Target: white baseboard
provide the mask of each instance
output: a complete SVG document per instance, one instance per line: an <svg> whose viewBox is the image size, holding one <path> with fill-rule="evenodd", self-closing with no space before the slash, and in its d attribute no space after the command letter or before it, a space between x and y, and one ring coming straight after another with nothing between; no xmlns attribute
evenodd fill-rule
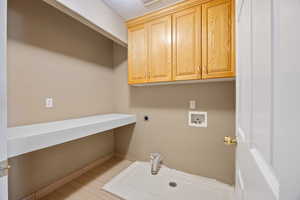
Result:
<svg viewBox="0 0 300 200"><path fill-rule="evenodd" d="M32 194L22 199L23 200L35 200L36 198L35 197L35 193Z"/></svg>
<svg viewBox="0 0 300 200"><path fill-rule="evenodd" d="M127 155L116 153L115 152L114 157L121 159L128 160L133 162L138 161L142 161L144 160L138 159L135 157L131 155Z"/></svg>

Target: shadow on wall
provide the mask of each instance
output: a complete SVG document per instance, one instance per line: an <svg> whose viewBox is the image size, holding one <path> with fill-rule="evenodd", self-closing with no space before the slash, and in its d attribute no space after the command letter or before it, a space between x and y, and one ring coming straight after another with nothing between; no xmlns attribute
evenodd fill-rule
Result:
<svg viewBox="0 0 300 200"><path fill-rule="evenodd" d="M62 13L55 8L40 0L28 0L24 1L14 0L10 0L8 3L9 10L8 15L8 36L10 40L14 40L54 52L64 54L64 55L73 57L103 66L112 67L112 61L105 58L111 57L112 45L110 45L111 49L102 50L101 46L105 43L112 43L112 41L78 22L65 14Z"/></svg>
<svg viewBox="0 0 300 200"><path fill-rule="evenodd" d="M40 189L58 180L75 171L84 167L91 162L108 155L112 154L114 150L113 134L112 130L107 132L86 137L80 139L57 145L47 148L32 152L19 156L11 158L9 160L10 165L13 166L9 175L9 200L19 200Z"/></svg>
<svg viewBox="0 0 300 200"><path fill-rule="evenodd" d="M127 52L128 52L126 47L124 47L116 43L114 43L113 46L114 55L113 58L113 65L116 69L122 67L122 66L125 67L125 68L127 72L127 55L128 57ZM126 81L127 79L127 73L123 75L126 77Z"/></svg>
<svg viewBox="0 0 300 200"><path fill-rule="evenodd" d="M114 72L115 98L117 101L114 105L123 112L127 112L131 109L142 108L169 109L188 109L188 102L191 100L197 100L198 109L217 110L230 110L235 109L235 100L234 96L235 92L235 86L234 81L224 82L215 82L203 83L187 84L167 85L145 86L129 86L127 82L127 49L114 43Z"/></svg>
<svg viewBox="0 0 300 200"><path fill-rule="evenodd" d="M189 100L196 100L198 106L197 109L206 110L232 110L234 107L234 97L232 92L219 92L223 90L228 91L228 87L234 88L233 82L217 82L213 83L201 83L193 84L171 85L152 86L134 87L129 87L130 107L135 108L141 108L148 107L146 108L165 109L182 109L189 110Z"/></svg>
<svg viewBox="0 0 300 200"><path fill-rule="evenodd" d="M112 101L113 61L113 42L82 24L74 19L62 13L41 0L28 0L24 1L16 0L8 0L8 59L8 120L9 126L14 126L68 119L99 114L111 113L113 109ZM52 97L54 102L54 107L50 109L45 108L44 102L46 97Z"/></svg>
<svg viewBox="0 0 300 200"><path fill-rule="evenodd" d="M129 125L115 129L114 132L115 133L122 132L118 135L118 139L121 139L122 141L123 142L119 144L117 149L115 145L115 152L116 156L125 157L123 156L127 155L130 148L131 143L133 135L133 134L136 124L133 124ZM115 139L116 140L116 136ZM116 141L114 142L116 143Z"/></svg>

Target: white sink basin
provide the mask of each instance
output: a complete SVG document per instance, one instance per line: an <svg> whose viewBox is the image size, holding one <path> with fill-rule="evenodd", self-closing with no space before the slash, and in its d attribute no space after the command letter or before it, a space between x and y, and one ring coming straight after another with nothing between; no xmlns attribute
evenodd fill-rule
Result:
<svg viewBox="0 0 300 200"><path fill-rule="evenodd" d="M124 199L131 200L178 200L201 200L199 199L208 200L232 200L233 188L225 184L219 182L215 180L193 175L182 172L162 166L162 167L157 175L152 175L151 173L150 164L146 162L135 162L104 186L103 189L116 195ZM177 186L174 187L170 186L170 182L175 182Z"/></svg>

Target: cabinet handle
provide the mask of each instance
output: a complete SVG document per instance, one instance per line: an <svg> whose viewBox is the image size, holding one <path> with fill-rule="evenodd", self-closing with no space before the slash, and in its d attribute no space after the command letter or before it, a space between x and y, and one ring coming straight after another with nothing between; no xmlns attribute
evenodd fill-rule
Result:
<svg viewBox="0 0 300 200"><path fill-rule="evenodd" d="M199 74L201 78L202 76L202 74L201 65L199 65L198 68Z"/></svg>
<svg viewBox="0 0 300 200"><path fill-rule="evenodd" d="M12 166L8 165L8 161L6 159L5 161L1 161L0 164L0 177L3 177L8 175L8 171L11 167Z"/></svg>

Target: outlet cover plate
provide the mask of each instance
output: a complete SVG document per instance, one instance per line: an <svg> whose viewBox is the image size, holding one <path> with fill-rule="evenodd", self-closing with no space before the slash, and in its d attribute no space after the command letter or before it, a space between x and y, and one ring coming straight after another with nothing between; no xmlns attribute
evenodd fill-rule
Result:
<svg viewBox="0 0 300 200"><path fill-rule="evenodd" d="M53 108L53 98L51 97L47 97L45 100L45 107L48 108Z"/></svg>

